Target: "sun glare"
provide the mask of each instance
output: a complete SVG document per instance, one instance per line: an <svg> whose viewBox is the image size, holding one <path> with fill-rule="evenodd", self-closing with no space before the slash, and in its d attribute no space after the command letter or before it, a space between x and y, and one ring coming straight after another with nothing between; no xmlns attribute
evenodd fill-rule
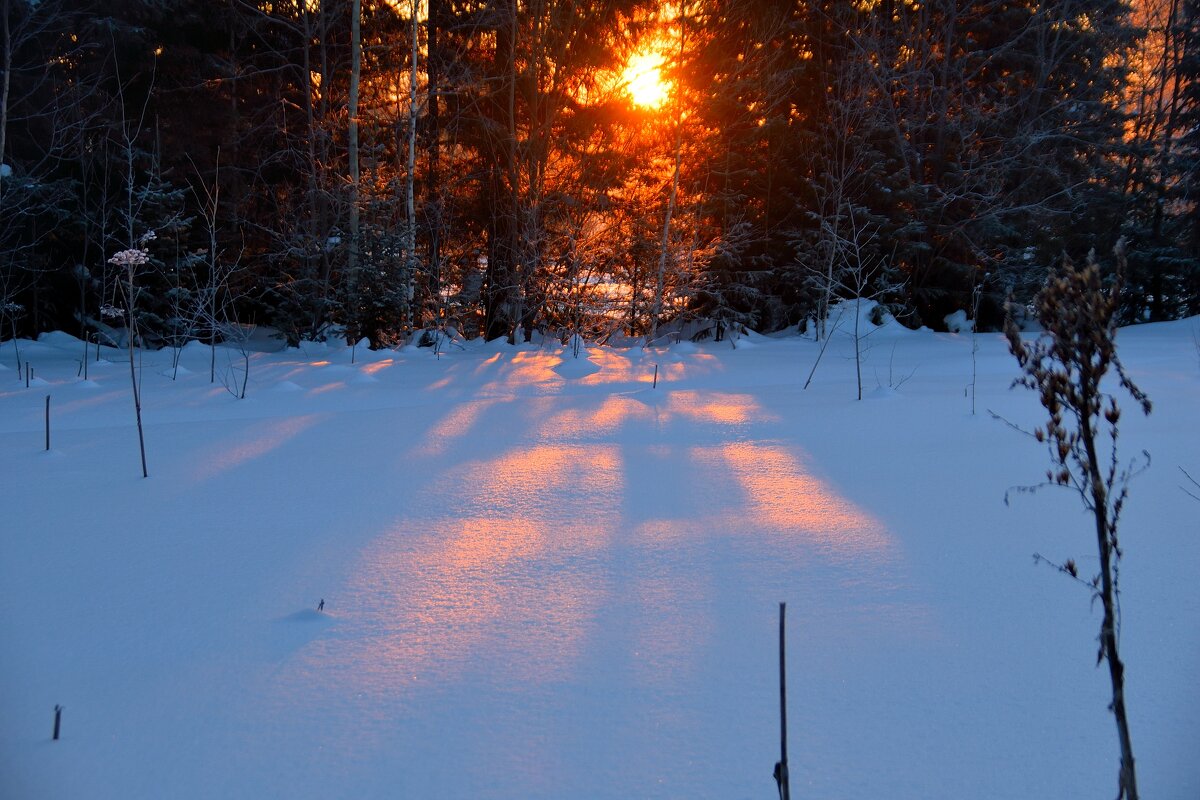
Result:
<svg viewBox="0 0 1200 800"><path fill-rule="evenodd" d="M633 103L644 108L656 109L662 106L667 99L670 85L662 79L661 69L665 60L660 53L648 52L633 55L622 72L622 82Z"/></svg>

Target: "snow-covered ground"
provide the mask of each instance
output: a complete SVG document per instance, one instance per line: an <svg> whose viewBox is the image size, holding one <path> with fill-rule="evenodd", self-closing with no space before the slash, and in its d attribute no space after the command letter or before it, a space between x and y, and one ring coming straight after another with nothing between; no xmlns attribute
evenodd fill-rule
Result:
<svg viewBox="0 0 1200 800"><path fill-rule="evenodd" d="M207 348L190 345L172 381L169 350L142 356L149 479L141 479L127 364L114 349L77 378L80 343L60 333L19 345L36 374L30 389L18 378L12 341L0 351L0 798L772 798L778 749L777 602L788 602L789 749L794 797L851 800L1115 797L1118 753L1106 672L1094 666L1099 615L1085 590L1030 557L1075 558L1088 575L1097 559L1079 498L1061 489L1003 499L1008 488L1037 481L1048 466L1044 450L987 412L1030 427L1043 417L1032 392L1008 389L1017 367L998 334L979 336L976 414L971 413L972 336L906 331L891 323L870 338L864 401L856 402L851 341L838 333L807 390L801 389L820 346L796 335L650 349L591 348L576 361L563 348L470 343L435 356L429 349L373 352L321 345L253 355L246 400L209 381ZM1145 419L1127 401L1120 444L1126 457L1149 449L1154 464L1134 482L1123 525L1123 636L1133 741L1143 797L1176 800L1200 798L1200 503L1184 493L1181 466L1200 478L1198 319L1121 331L1121 355L1156 407ZM52 451L43 453L45 395L52 396ZM61 741L50 741L55 704L64 706ZM220 352L219 372L239 362Z"/></svg>

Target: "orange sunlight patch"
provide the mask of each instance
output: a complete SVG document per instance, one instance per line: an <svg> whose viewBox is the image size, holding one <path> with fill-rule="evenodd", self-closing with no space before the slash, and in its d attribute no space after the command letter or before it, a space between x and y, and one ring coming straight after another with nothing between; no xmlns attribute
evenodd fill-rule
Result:
<svg viewBox="0 0 1200 800"><path fill-rule="evenodd" d="M732 394L717 392L677 391L671 393L668 408L670 412L693 418L700 421L730 425L739 425L748 423L751 419L768 422L771 418L765 414L752 396L745 394Z"/></svg>
<svg viewBox="0 0 1200 800"><path fill-rule="evenodd" d="M476 424L483 413L498 401L492 400L484 400L462 404L455 408L427 432L422 443L416 450L417 454L436 455L445 451L451 443L465 436Z"/></svg>
<svg viewBox="0 0 1200 800"><path fill-rule="evenodd" d="M721 447L721 454L736 479L749 498L750 516L758 524L781 532L800 534L820 546L827 555L844 558L878 555L891 548L891 542L882 525L837 493L835 489L808 472L785 447L746 442L729 444Z"/></svg>

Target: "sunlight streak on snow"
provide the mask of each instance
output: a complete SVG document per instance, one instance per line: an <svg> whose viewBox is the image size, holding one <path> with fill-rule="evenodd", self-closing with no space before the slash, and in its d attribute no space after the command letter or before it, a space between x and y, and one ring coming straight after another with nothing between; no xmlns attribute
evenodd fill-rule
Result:
<svg viewBox="0 0 1200 800"><path fill-rule="evenodd" d="M518 351L505 361L499 353L488 359L476 369L477 374L486 368L494 378L484 387L484 391L502 388L508 391L525 386L540 384L560 379L553 368L562 362L557 356L541 352Z"/></svg>
<svg viewBox="0 0 1200 800"><path fill-rule="evenodd" d="M610 434L631 420L646 420L654 418L654 409L640 401L626 396L611 395L604 397L597 409L567 408L541 423L539 434L540 438L553 440L592 439Z"/></svg>
<svg viewBox="0 0 1200 800"><path fill-rule="evenodd" d="M798 455L778 443L735 441L770 417L750 394L697 390L655 393L639 388L630 393L572 397L486 398L449 407L406 457L414 463L473 443L479 455L415 477L400 517L375 536L344 571L346 583L336 590L336 622L283 655L271 702L292 709L321 696L322 715L344 717L355 729L362 748L385 747L399 719L426 719L429 706L465 686L503 700L526 737L538 732L539 711L525 707L552 686L605 685L609 679L636 692L671 693L709 668L726 624L714 598L741 593L746 569L759 575L764 552L783 570L814 569L830 585L862 598L862 608L837 618L838 629L872 635L877 629L879 591L890 591L894 550L881 525L811 473ZM523 383L551 373L558 355L522 353L494 362L487 386L502 386L518 372ZM490 748L498 768L531 786L541 780L542 760L500 743ZM519 419L532 438L485 435L493 414ZM680 431L719 436L716 446L673 446ZM693 724L672 706L658 723L673 731ZM599 676L589 658L598 649L609 653L610 666ZM723 558L697 568L695 558L717 547ZM608 364L620 372L632 362L622 357Z"/></svg>
<svg viewBox="0 0 1200 800"><path fill-rule="evenodd" d="M364 364L361 368L363 372L370 375L374 375L390 368L396 364L393 358L386 358L375 362Z"/></svg>
<svg viewBox="0 0 1200 800"><path fill-rule="evenodd" d="M511 386L532 383L539 383L558 379L558 375L552 369L562 361L556 356L540 353L517 352L511 359L511 366L505 382Z"/></svg>
<svg viewBox="0 0 1200 800"><path fill-rule="evenodd" d="M826 556L839 560L852 560L862 557L877 557L892 549L892 539L882 524L839 495L835 489L811 474L787 448L775 444L741 442L724 445L721 449L722 457L749 499L750 518L757 525L779 533L799 535L817 545Z"/></svg>
<svg viewBox="0 0 1200 800"><path fill-rule="evenodd" d="M318 419L317 415L309 414L256 425L254 438L248 441L220 442L214 443L196 457L196 466L192 473L192 480L205 481L221 473L226 472L269 453L314 425Z"/></svg>
<svg viewBox="0 0 1200 800"><path fill-rule="evenodd" d="M483 413L496 404L498 400L480 400L459 405L428 430L420 445L414 450L417 455L437 455L443 453L453 442L466 436L478 422Z"/></svg>
<svg viewBox="0 0 1200 800"><path fill-rule="evenodd" d="M670 412L694 418L699 421L731 425L744 425L751 421L771 421L775 418L763 411L753 396L746 394L736 394L717 392L677 391L671 393L668 408Z"/></svg>
<svg viewBox="0 0 1200 800"><path fill-rule="evenodd" d="M476 663L487 663L487 652L505 652L506 659L492 667L514 682L560 678L569 672L582 637L582 611L601 601L586 581L571 571L529 573L562 544L553 539L565 533L570 541L590 538L591 530L568 532L531 520L474 517L413 526L406 522L381 539L364 557L344 601L356 608L356 617L348 622L363 635L329 643L312 655L358 691L382 696L403 689L410 676L446 683Z"/></svg>
<svg viewBox="0 0 1200 800"><path fill-rule="evenodd" d="M422 680L444 685L485 663L493 681L516 686L531 682L569 679L580 657L587 627L609 595L598 565L618 520L614 498L620 492L621 462L615 447L587 447L537 447L507 452L490 461L476 463L452 485L438 485L448 504L442 516L404 518L371 544L350 572L350 583L339 599L339 608L352 609L342 623L342 635L313 641L286 670L285 681L305 683L318 673L335 676L343 690L381 699L404 693Z"/></svg>
<svg viewBox="0 0 1200 800"><path fill-rule="evenodd" d="M619 383L636 383L648 385L654 384L654 368L658 364L658 386L665 389L664 385L713 372L719 367L719 361L711 355L698 353L687 356L685 360L674 360L665 356L659 361L652 360L648 354L635 359L630 353L597 348L589 351L588 358L602 368L599 372L581 379L580 384L591 386Z"/></svg>

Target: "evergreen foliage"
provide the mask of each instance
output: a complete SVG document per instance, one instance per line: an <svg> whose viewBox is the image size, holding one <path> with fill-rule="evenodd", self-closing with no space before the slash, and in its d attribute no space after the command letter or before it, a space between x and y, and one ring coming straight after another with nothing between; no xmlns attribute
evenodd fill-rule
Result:
<svg viewBox="0 0 1200 800"><path fill-rule="evenodd" d="M644 336L664 324L776 329L822 316L864 259L880 266L870 287L902 321L937 326L955 309L978 309L980 326L996 325L1007 293L1030 299L1058 256L1126 236L1130 263L1120 317L1127 323L1200 313L1196 154L1200 127L1200 5L1193 0L1140 5L1002 0L727 2L435 0L418 13L417 90L411 92L411 4L362 0L362 81L357 130L360 178L352 185L349 161L350 0L220 3L197 0L10 0L4 4L0 201L0 287L6 337L62 328L97 335L105 326L97 311L117 290L104 256L128 245L131 227L159 232L137 307L148 344L175 344L198 332L194 309L210 263L200 252L219 251L238 262L237 316L277 328L292 342L356 330L379 346L448 324L467 335L513 338L537 330ZM657 54L670 92L659 108L634 105L621 85L622 69L635 52ZM416 111L415 243L406 239L409 109ZM194 222L201 208L196 186L214 187L219 200L215 237Z"/></svg>

